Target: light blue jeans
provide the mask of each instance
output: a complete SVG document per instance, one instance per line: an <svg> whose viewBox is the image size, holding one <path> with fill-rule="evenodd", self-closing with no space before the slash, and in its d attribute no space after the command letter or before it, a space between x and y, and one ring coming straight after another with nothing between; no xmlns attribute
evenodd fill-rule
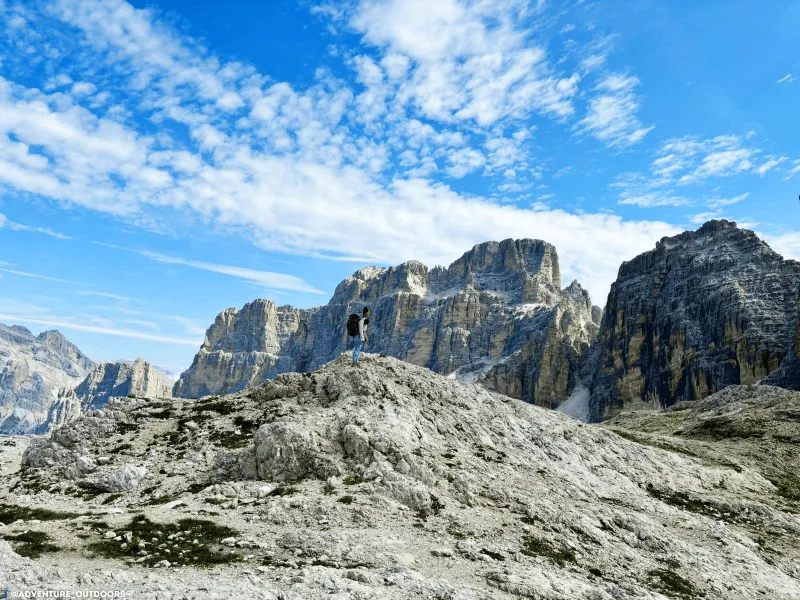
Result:
<svg viewBox="0 0 800 600"><path fill-rule="evenodd" d="M359 355L363 346L362 340L359 334L354 337L354 343L353 360L354 364L359 362Z"/></svg>

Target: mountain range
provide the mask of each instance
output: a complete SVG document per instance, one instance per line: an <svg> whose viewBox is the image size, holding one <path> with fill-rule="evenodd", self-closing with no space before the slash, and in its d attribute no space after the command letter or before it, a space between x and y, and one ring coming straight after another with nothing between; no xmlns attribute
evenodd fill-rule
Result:
<svg viewBox="0 0 800 600"><path fill-rule="evenodd" d="M655 249L622 264L603 311L595 306L577 281L563 290L556 248L539 240L509 240L479 244L447 268L428 268L414 260L396 267L362 269L340 283L328 305L310 310L276 305L268 300L256 300L240 310L229 308L218 315L191 367L181 375L172 393L178 398L238 392L285 372L315 370L349 348L345 325L347 314L371 307L369 351L393 356L464 381L476 381L493 390L546 408L559 408L585 420L600 421L626 410L667 408L682 400L698 400L730 385L764 381L788 388L800 387L798 299L800 295L800 263L782 258L754 234L726 220L710 221L697 230L659 240Z"/></svg>
<svg viewBox="0 0 800 600"><path fill-rule="evenodd" d="M26 327L0 325L0 434L18 434L43 433L74 418L87 410L101 408L110 397L137 394L153 396L169 396L173 383L169 378L141 358L133 362L95 363L57 331L46 331L35 337Z"/></svg>
<svg viewBox="0 0 800 600"><path fill-rule="evenodd" d="M664 409L685 400L699 400L731 385L761 382L791 389L800 388L800 263L782 258L754 233L726 220L710 221L697 230L661 239L654 249L622 264L603 309L593 305L588 293L576 280L563 289L557 249L544 241L526 239L478 244L448 267L428 267L414 260L391 268L368 267L359 270L339 284L327 305L309 309L280 306L265 298L222 311L208 329L199 353L171 389L172 396L188 398L234 393L258 385L284 372L313 372L351 347L345 328L348 314L371 307L369 352L391 356L465 382L476 382L490 389L539 406L560 410L585 421L603 421L624 411ZM110 397L131 394L163 396L170 394L168 379L144 361L95 364L57 332L46 332L36 337L23 327L0 326L0 433L42 432L88 409L101 407Z"/></svg>

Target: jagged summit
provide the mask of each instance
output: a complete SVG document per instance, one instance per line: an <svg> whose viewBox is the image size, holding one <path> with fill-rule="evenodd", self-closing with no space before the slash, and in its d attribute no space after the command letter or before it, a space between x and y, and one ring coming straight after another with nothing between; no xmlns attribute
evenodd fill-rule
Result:
<svg viewBox="0 0 800 600"><path fill-rule="evenodd" d="M709 221L697 230L661 239L654 249L622 264L617 281L612 285L598 339L598 359L592 384L592 418L599 420L613 416L623 409L662 408L683 400L698 400L729 385L754 383L765 378L797 354L798 296L800 289L800 263L782 258L751 231L739 228L732 221Z"/></svg>
<svg viewBox="0 0 800 600"><path fill-rule="evenodd" d="M359 312L366 305L371 307L370 349L468 381L480 380L496 390L548 407L560 404L577 385L577 370L581 355L596 336L600 315L585 292L574 284L563 291L556 248L542 240L508 240L478 244L447 267L428 267L415 260L390 268L367 267L340 282L327 306L304 310L278 306L265 299L246 304L241 310L227 309L217 317L192 365L174 386L174 396L189 397L235 392L285 372L313 371L349 348L345 325L348 313Z"/></svg>
<svg viewBox="0 0 800 600"><path fill-rule="evenodd" d="M746 597L795 598L800 586L790 573L797 548L781 543L788 555L771 557L747 536L780 530L789 539L800 534L800 524L771 484L746 464L702 463L684 454L639 444L607 431L386 356L366 355L362 367L352 367L347 353L314 373L289 373L232 396L166 401L122 397L30 444L19 476L10 482L14 496L48 508L103 512L101 524L83 520L82 538L73 537L74 522L23 523L11 530L45 530L56 539L69 539L71 550L59 554L49 581L58 584L72 572L90 573L94 584L107 583L108 562L98 566L81 563L85 543L126 566L129 587L144 593L155 589L202 599L210 581L236 581L241 596L255 591L267 598L291 595L312 600L337 594L375 598L562 599L659 598L679 583L684 594L731 600ZM37 567L17 557L0 541L3 564L12 564L11 576L27 581ZM188 568L199 555L211 563L238 560L209 574ZM186 516L205 521L203 540L182 529L198 526ZM252 587L244 573L255 565L262 567ZM95 497L74 498L75 489L95 490ZM165 563L183 570L147 569ZM9 491L1 487L0 503L8 501ZM222 536L214 533L222 525L233 529ZM96 545L119 534L120 540Z"/></svg>

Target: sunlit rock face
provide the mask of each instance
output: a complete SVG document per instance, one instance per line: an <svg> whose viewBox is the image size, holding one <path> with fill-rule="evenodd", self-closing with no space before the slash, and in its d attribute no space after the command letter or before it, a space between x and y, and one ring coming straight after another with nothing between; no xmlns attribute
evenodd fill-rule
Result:
<svg viewBox="0 0 800 600"><path fill-rule="evenodd" d="M60 389L75 387L96 365L58 331L46 331L35 337L26 327L0 325L0 434L31 434L46 418L51 407L56 400Z"/></svg>
<svg viewBox="0 0 800 600"><path fill-rule="evenodd" d="M597 334L601 311L592 305L587 292L575 283L562 291L557 249L542 240L509 240L479 244L448 267L429 268L416 260L391 268L370 267L358 271L340 283L328 305L310 310L276 305L268 300L256 300L240 310L227 309L218 315L190 369L183 374L174 389L175 396L192 397L235 392L289 371L307 372L319 368L349 348L345 327L348 314L371 307L369 351L386 354L458 379L481 382L496 391L552 408L567 398L577 384L579 361Z"/></svg>

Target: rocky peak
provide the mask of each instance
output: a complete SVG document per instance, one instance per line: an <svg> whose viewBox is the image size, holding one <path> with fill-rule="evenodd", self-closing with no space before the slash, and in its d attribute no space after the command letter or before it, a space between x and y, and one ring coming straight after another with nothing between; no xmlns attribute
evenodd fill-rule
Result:
<svg viewBox="0 0 800 600"><path fill-rule="evenodd" d="M529 239L514 240L508 239L501 242L488 242L477 245L450 266L443 275L445 285L452 285L457 281L482 289L510 294L516 302L533 302L542 301L552 304L561 285L561 276L556 248L544 241Z"/></svg>
<svg viewBox="0 0 800 600"><path fill-rule="evenodd" d="M429 268L415 260L390 268L362 268L340 283L328 305L313 309L276 308L270 302L260 301L264 309L255 314L248 304L241 312L226 311L218 316L192 366L181 377L174 390L176 396L199 396L237 391L287 371L310 371L328 362L350 347L345 325L348 313L361 311L366 304L371 308L370 349L464 379L473 380L497 368L504 371L485 380L495 389L536 402L536 390L547 396L547 406L564 399L576 383L575 370L584 346L596 333L589 296L576 284L562 292L557 252L552 245L534 239L507 240L476 245L448 267ZM554 368L560 370L558 385L523 386L521 379L546 379ZM517 356L507 368L501 367L513 355Z"/></svg>
<svg viewBox="0 0 800 600"><path fill-rule="evenodd" d="M592 400L597 420L614 415L623 409L667 407L678 401L700 399L729 385L755 383L775 371L793 351L798 311L797 300L800 289L800 263L784 259L753 233L727 221L710 221L697 230L662 239L655 248L623 264L609 295L599 337L599 362L594 375Z"/></svg>

